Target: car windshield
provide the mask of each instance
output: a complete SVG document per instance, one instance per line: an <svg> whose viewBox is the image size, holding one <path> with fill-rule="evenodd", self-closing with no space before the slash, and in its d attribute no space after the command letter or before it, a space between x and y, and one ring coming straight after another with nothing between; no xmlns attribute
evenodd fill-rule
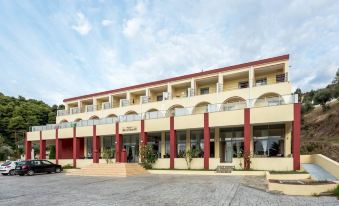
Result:
<svg viewBox="0 0 339 206"><path fill-rule="evenodd" d="M3 162L2 166L6 166L11 164L11 161L8 161L4 163Z"/></svg>

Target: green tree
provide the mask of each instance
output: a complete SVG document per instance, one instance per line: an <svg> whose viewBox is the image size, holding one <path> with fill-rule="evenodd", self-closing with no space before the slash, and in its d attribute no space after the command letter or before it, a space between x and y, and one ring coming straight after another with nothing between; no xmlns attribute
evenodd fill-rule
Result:
<svg viewBox="0 0 339 206"><path fill-rule="evenodd" d="M143 145L140 150L141 164L145 169L151 169L153 164L155 163L158 158L157 154L154 152L151 145Z"/></svg>
<svg viewBox="0 0 339 206"><path fill-rule="evenodd" d="M323 111L327 111L329 108L329 106L325 104L330 100L331 100L331 91L330 93L329 89L322 89L320 90L319 90L315 93L314 98L314 103L316 104L320 104L322 107Z"/></svg>

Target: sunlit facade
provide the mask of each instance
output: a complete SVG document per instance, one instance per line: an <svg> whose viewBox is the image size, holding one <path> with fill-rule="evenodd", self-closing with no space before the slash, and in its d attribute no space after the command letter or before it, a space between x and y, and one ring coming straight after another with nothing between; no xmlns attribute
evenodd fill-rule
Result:
<svg viewBox="0 0 339 206"><path fill-rule="evenodd" d="M154 168L186 169L187 165L183 157L188 150L194 150L196 155L191 164L192 169L214 169L219 165L231 165L239 169L243 168L244 160L244 155L249 155L251 159L251 168L255 169L276 170L295 170L300 168L299 152L300 132L300 105L297 101L297 97L292 94L292 87L288 77L288 55L271 58L182 76L128 87L71 98L64 100L65 109L58 111L56 120L57 124L31 127L31 131L27 133L26 144L27 151L35 144L40 144L40 158L46 158L46 145L55 145L56 151L56 157L55 161L61 164L73 164L81 167L102 161L102 152L106 149L113 150L112 157L115 162L140 162L139 156L140 146L147 144L152 146L154 152L159 156ZM31 158L30 153L26 151L26 158ZM124 152L127 158L122 158Z"/></svg>

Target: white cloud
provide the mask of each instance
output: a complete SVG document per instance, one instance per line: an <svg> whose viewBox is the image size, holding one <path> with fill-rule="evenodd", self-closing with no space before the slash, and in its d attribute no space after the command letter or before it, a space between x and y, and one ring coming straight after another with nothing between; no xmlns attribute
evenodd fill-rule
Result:
<svg viewBox="0 0 339 206"><path fill-rule="evenodd" d="M111 20L105 19L103 20L102 20L101 24L102 22L102 26L108 26L112 24L113 22Z"/></svg>
<svg viewBox="0 0 339 206"><path fill-rule="evenodd" d="M92 27L90 23L82 12L79 12L75 15L77 15L76 23L77 21L76 25L73 25L72 28L80 34L83 35L87 35L92 29Z"/></svg>
<svg viewBox="0 0 339 206"><path fill-rule="evenodd" d="M135 37L139 30L141 25L141 19L137 18L133 18L129 20L128 20L124 26L123 31L124 34L128 37Z"/></svg>

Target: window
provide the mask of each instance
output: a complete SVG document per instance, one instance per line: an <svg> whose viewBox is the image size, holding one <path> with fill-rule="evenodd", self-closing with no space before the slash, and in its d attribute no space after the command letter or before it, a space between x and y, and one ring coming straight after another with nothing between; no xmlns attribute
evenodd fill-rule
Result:
<svg viewBox="0 0 339 206"><path fill-rule="evenodd" d="M186 131L178 131L176 132L177 142L176 140L177 144L176 146L177 148L177 157L182 158L183 158L186 152Z"/></svg>
<svg viewBox="0 0 339 206"><path fill-rule="evenodd" d="M276 82L278 83L287 81L287 76L284 72L284 74L280 74L276 75Z"/></svg>
<svg viewBox="0 0 339 206"><path fill-rule="evenodd" d="M263 126L257 126L253 127L254 145L254 154L258 156L263 156L272 157L276 156L280 157L284 156L284 143L285 129L284 125L267 125Z"/></svg>
<svg viewBox="0 0 339 206"><path fill-rule="evenodd" d="M240 127L236 128L229 128L221 129L220 132L220 140L221 160L223 162L232 162L232 158L238 158L243 157L244 147L244 138L243 127Z"/></svg>
<svg viewBox="0 0 339 206"><path fill-rule="evenodd" d="M41 161L34 161L33 164L36 165L41 165Z"/></svg>
<svg viewBox="0 0 339 206"><path fill-rule="evenodd" d="M190 142L191 150L198 150L198 157L203 157L204 155L204 141L203 130L192 130L191 133L190 137L191 141Z"/></svg>
<svg viewBox="0 0 339 206"><path fill-rule="evenodd" d="M215 130L214 128L210 128L210 158L214 158L215 150L215 143L214 145L215 139L214 141L215 134Z"/></svg>
<svg viewBox="0 0 339 206"><path fill-rule="evenodd" d="M262 79L257 79L256 82L256 86L267 85L267 78L260 78Z"/></svg>
<svg viewBox="0 0 339 206"><path fill-rule="evenodd" d="M170 156L170 134L171 133L167 132L165 134L165 153L164 158L169 158Z"/></svg>
<svg viewBox="0 0 339 206"><path fill-rule="evenodd" d="M87 158L91 159L92 157L92 137L87 137L86 140L86 152L87 150L86 158Z"/></svg>
<svg viewBox="0 0 339 206"><path fill-rule="evenodd" d="M248 88L249 84L248 81L243 81L238 83L238 87L239 89L244 88Z"/></svg>
<svg viewBox="0 0 339 206"><path fill-rule="evenodd" d="M159 158L161 158L161 133L148 133L147 136L148 136L147 139L147 144L152 146L153 151L156 153Z"/></svg>
<svg viewBox="0 0 339 206"><path fill-rule="evenodd" d="M205 88L200 88L200 94L203 95L205 94L209 94L209 88L207 87Z"/></svg>
<svg viewBox="0 0 339 206"><path fill-rule="evenodd" d="M52 163L48 161L44 160L41 162L45 165L51 165Z"/></svg>
<svg viewBox="0 0 339 206"><path fill-rule="evenodd" d="M103 136L103 149L110 149L111 151L111 158L114 158L115 156L115 136Z"/></svg>
<svg viewBox="0 0 339 206"><path fill-rule="evenodd" d="M163 99L163 95L159 95L156 97L157 101L162 101Z"/></svg>

